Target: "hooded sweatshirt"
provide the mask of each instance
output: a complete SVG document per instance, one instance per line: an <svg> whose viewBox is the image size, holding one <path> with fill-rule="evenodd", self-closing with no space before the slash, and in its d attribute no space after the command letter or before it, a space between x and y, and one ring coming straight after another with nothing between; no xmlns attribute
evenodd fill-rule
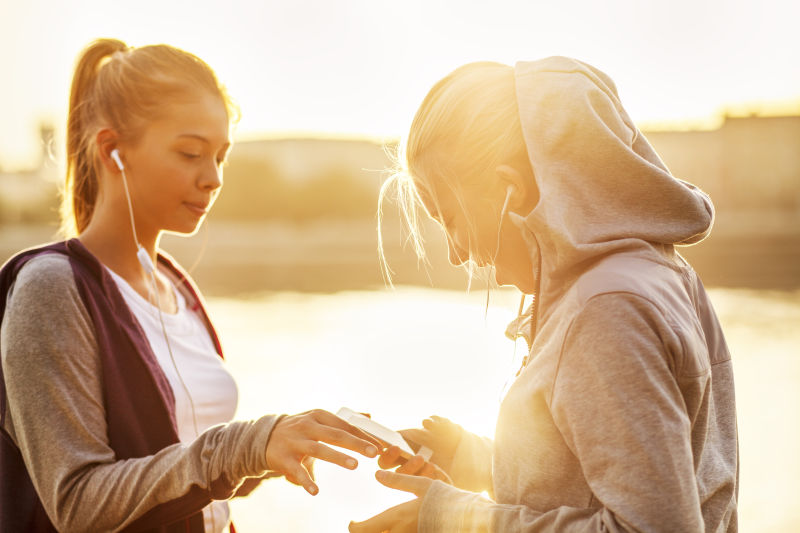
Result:
<svg viewBox="0 0 800 533"><path fill-rule="evenodd" d="M570 58L554 57L515 65L516 94L523 134L541 200L529 214L511 216L526 242L536 273L535 304L508 329L527 338L531 353L501 405L493 445L465 433L453 463L453 479L464 488L489 491L492 499L435 481L422 501L418 531L525 531L737 531L738 451L732 366L725 340L710 301L697 275L673 247L700 242L711 230L714 208L706 195L694 186L674 178L623 109L612 80L599 70Z"/></svg>

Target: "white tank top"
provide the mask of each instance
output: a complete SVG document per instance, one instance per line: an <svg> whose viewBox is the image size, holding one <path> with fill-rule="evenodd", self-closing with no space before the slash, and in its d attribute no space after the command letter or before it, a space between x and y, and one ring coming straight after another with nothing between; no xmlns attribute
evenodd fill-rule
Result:
<svg viewBox="0 0 800 533"><path fill-rule="evenodd" d="M200 316L187 307L185 297L169 282L178 304L178 313L161 312L174 359L174 365L166 344L157 307L149 302L131 287L126 280L107 268L132 312L141 326L155 356L171 386L174 396L179 439L183 443L190 443L201 433L212 426L232 420L236 410L238 399L238 391L235 381L216 351L212 339ZM203 510L206 531L221 532L229 522L229 508L226 501L214 501ZM194 404L194 417L191 411Z"/></svg>

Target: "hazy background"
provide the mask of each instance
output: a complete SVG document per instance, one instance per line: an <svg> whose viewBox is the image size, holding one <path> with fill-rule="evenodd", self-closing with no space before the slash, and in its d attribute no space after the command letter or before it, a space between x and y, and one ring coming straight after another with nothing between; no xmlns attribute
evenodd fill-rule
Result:
<svg viewBox="0 0 800 533"><path fill-rule="evenodd" d="M162 245L190 269L206 296L242 394L238 416L346 406L369 412L389 425L408 428L433 413L449 416L474 431L491 436L502 392L524 353L501 335L519 303L515 290L493 288L487 313L482 277L467 294L465 275L447 264L440 232L428 225L429 265L420 265L403 244L404 235L391 208L386 213L387 252L398 290L386 290L379 268L375 224L377 190L392 162L388 157L431 84L462 63L487 59L510 63L558 54L573 56L597 65L615 80L625 106L676 176L696 183L711 194L718 210L713 234L701 244L682 251L705 280L722 322L734 357L742 460L740 503L742 531L800 531L800 458L800 184L800 32L795 31L800 9L796 2L691 1L455 2L209 2L0 1L0 262L21 248L55 238L57 188L63 176L64 123L71 70L78 51L95 37L117 37L133 45L167 42L198 54L215 69L243 110L222 194L202 231L190 240L167 236ZM272 481L233 506L239 531L344 531L349 519L362 519L403 498L372 481L372 462L364 460L356 473L317 466L321 492L315 499L282 481Z"/></svg>

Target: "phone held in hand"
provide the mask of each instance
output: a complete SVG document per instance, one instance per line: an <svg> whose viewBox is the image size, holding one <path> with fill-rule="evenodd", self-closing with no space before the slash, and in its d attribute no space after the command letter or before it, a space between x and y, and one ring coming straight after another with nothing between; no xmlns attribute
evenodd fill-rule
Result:
<svg viewBox="0 0 800 533"><path fill-rule="evenodd" d="M403 437L400 433L385 426L359 413L357 413L346 407L343 407L335 414L354 426L369 434L388 446L397 446L401 451L401 457L407 460L415 454L408 442ZM428 447L421 446L416 454L424 457L426 461L431 459L432 451Z"/></svg>

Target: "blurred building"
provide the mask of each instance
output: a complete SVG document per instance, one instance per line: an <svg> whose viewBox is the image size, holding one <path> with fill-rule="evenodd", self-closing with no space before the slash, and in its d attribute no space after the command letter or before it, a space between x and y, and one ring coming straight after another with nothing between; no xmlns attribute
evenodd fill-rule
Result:
<svg viewBox="0 0 800 533"><path fill-rule="evenodd" d="M376 181L391 163L383 143L373 139L343 138L307 138L299 137L242 141L235 144L232 154L231 167L241 161L254 160L268 161L272 170L288 181L309 181L339 172L344 172L367 183Z"/></svg>
<svg viewBox="0 0 800 533"><path fill-rule="evenodd" d="M799 222L800 208L800 116L756 116L736 117L726 116L719 128L711 130L683 131L645 131L646 135L674 175L696 184L710 194L721 216L718 221L723 231L747 231L747 226L760 218L764 224L762 231L780 231L785 224L779 224L778 220Z"/></svg>
<svg viewBox="0 0 800 533"><path fill-rule="evenodd" d="M54 127L43 123L40 127L41 150L38 164L32 168L11 172L0 171L0 224L12 224L54 222L58 217L57 211L58 203L58 172L53 153Z"/></svg>
<svg viewBox="0 0 800 533"><path fill-rule="evenodd" d="M675 176L696 184L709 193L716 207L715 225L710 237L698 245L681 250L708 284L714 285L765 288L800 288L800 116L752 116L726 116L718 128L710 130L682 131L646 131L645 134Z"/></svg>

